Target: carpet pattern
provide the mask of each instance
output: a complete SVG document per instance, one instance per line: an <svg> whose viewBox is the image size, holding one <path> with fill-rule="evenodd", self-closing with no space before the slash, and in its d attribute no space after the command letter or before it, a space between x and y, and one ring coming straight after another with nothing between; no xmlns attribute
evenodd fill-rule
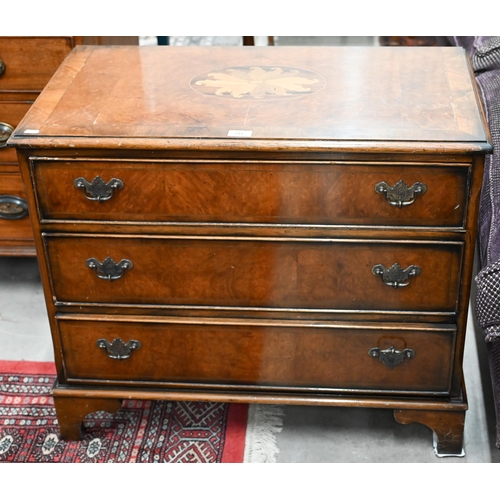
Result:
<svg viewBox="0 0 500 500"><path fill-rule="evenodd" d="M78 442L60 440L58 436L58 423L50 391L56 375L40 373L24 374L3 371L0 375L0 462L114 462L121 463L132 462L201 463L242 462L246 427L247 405L193 402L144 401L132 400L123 402L122 409L115 414L96 412L87 416L84 421L84 439Z"/></svg>

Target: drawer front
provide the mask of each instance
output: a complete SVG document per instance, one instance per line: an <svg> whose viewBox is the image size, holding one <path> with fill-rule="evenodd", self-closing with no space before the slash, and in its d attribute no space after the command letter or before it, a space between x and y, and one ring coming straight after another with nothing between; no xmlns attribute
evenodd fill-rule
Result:
<svg viewBox="0 0 500 500"><path fill-rule="evenodd" d="M19 174L13 173L0 173L0 240L6 239L9 240L33 240L33 234L27 208L25 189Z"/></svg>
<svg viewBox="0 0 500 500"><path fill-rule="evenodd" d="M4 101L0 101L0 163L17 163L16 149L6 147L6 143L14 129L19 123L30 108L32 103L9 103Z"/></svg>
<svg viewBox="0 0 500 500"><path fill-rule="evenodd" d="M3 63L3 71L0 77L0 91L24 90L39 91L43 89L71 49L72 45L71 37L0 37L0 59Z"/></svg>
<svg viewBox="0 0 500 500"><path fill-rule="evenodd" d="M150 382L181 384L227 384L270 387L311 388L319 391L349 389L387 391L420 391L445 392L449 390L455 334L453 329L433 329L427 326L410 330L392 330L381 324L368 327L360 325L320 328L289 325L285 326L226 324L194 324L151 322L134 322L134 317L124 321L59 321L63 357L68 378L73 379L107 381L111 384L121 381Z"/></svg>
<svg viewBox="0 0 500 500"><path fill-rule="evenodd" d="M459 243L410 243L345 240L303 240L189 237L106 237L82 235L49 237L45 237L55 299L64 302L214 306L272 308L289 308L398 311L455 311L458 293L463 245ZM384 266L394 277L395 287L386 285L380 266ZM111 265L112 274L107 274L106 262ZM390 269L396 264L402 266L403 270ZM420 272L410 273L407 269L414 270L416 265ZM108 276L114 279L103 279L97 275Z"/></svg>
<svg viewBox="0 0 500 500"><path fill-rule="evenodd" d="M224 222L239 223L300 224L321 225L330 224L463 227L467 204L469 168L463 167L391 165L393 166L307 163L298 164L284 163L179 163L164 161L39 161L34 161L34 172L41 215L44 219L148 221L216 223ZM119 188L109 188L106 201L100 200L98 186L91 184L95 178L100 178L103 185L119 179ZM396 190L399 194L402 208L394 200ZM75 179L80 179L80 188L75 187Z"/></svg>

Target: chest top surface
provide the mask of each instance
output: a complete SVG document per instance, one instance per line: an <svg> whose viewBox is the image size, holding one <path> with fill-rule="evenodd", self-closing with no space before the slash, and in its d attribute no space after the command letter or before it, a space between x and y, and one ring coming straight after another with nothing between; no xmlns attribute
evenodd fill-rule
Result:
<svg viewBox="0 0 500 500"><path fill-rule="evenodd" d="M11 144L32 146L48 138L56 138L75 147L94 139L105 147L120 143L120 139L139 141L146 138L161 142L185 140L226 141L230 139L249 141L366 141L429 143L448 142L472 143L479 149L488 148L488 137L465 55L461 49L445 47L114 47L83 46L75 49L65 61L13 135Z"/></svg>

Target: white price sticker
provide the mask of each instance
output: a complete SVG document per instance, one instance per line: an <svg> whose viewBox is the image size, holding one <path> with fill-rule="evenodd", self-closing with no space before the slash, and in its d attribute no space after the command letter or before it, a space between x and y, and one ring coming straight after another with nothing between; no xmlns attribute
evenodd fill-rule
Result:
<svg viewBox="0 0 500 500"><path fill-rule="evenodd" d="M246 130L229 130L227 136L230 137L243 137L247 138L252 136L252 131Z"/></svg>

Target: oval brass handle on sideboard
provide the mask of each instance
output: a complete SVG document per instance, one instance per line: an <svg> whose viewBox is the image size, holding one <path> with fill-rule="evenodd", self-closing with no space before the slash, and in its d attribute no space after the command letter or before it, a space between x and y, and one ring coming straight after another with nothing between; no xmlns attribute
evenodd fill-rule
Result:
<svg viewBox="0 0 500 500"><path fill-rule="evenodd" d="M394 288L405 287L410 284L412 277L417 276L421 273L421 268L415 265L411 265L407 268L403 270L402 266L395 262L389 269L380 263L372 267L372 273L376 276L380 276L382 280L385 284Z"/></svg>
<svg viewBox="0 0 500 500"><path fill-rule="evenodd" d="M394 186L390 186L387 182L380 182L375 185L375 191L380 194L385 194L387 202L391 205L400 208L413 204L415 202L417 195L424 194L427 190L427 186L420 182L416 182L410 188L403 180L399 180Z"/></svg>
<svg viewBox="0 0 500 500"><path fill-rule="evenodd" d="M94 258L87 259L86 263L87 267L94 270L94 272L98 278L111 281L117 280L123 276L125 271L133 268L133 262L127 259L123 259L117 263L110 257L107 257L102 263Z"/></svg>
<svg viewBox="0 0 500 500"><path fill-rule="evenodd" d="M87 199L100 202L109 200L114 194L115 190L119 190L123 188L124 184L122 180L113 177L107 184L100 176L96 176L91 182L82 177L80 177L74 180L74 186L82 191Z"/></svg>
<svg viewBox="0 0 500 500"><path fill-rule="evenodd" d="M368 352L370 357L376 358L390 369L392 369L402 363L406 359L410 359L415 357L415 350L406 347L403 351L398 351L392 345L390 348L383 350L379 348L371 348Z"/></svg>
<svg viewBox="0 0 500 500"><path fill-rule="evenodd" d="M5 219L9 220L22 219L28 215L28 205L26 201L16 196L8 195L0 195L0 219Z"/></svg>
<svg viewBox="0 0 500 500"><path fill-rule="evenodd" d="M2 148L6 147L7 143L8 140L14 130L13 126L9 124L4 122L0 122L0 148Z"/></svg>
<svg viewBox="0 0 500 500"><path fill-rule="evenodd" d="M6 66L2 59L0 59L0 78L5 72Z"/></svg>
<svg viewBox="0 0 500 500"><path fill-rule="evenodd" d="M141 348L141 343L136 340L132 340L126 343L119 338L116 338L111 342L105 339L99 339L95 342L98 348L105 350L107 356L112 359L123 360L128 358L132 355L133 351Z"/></svg>

